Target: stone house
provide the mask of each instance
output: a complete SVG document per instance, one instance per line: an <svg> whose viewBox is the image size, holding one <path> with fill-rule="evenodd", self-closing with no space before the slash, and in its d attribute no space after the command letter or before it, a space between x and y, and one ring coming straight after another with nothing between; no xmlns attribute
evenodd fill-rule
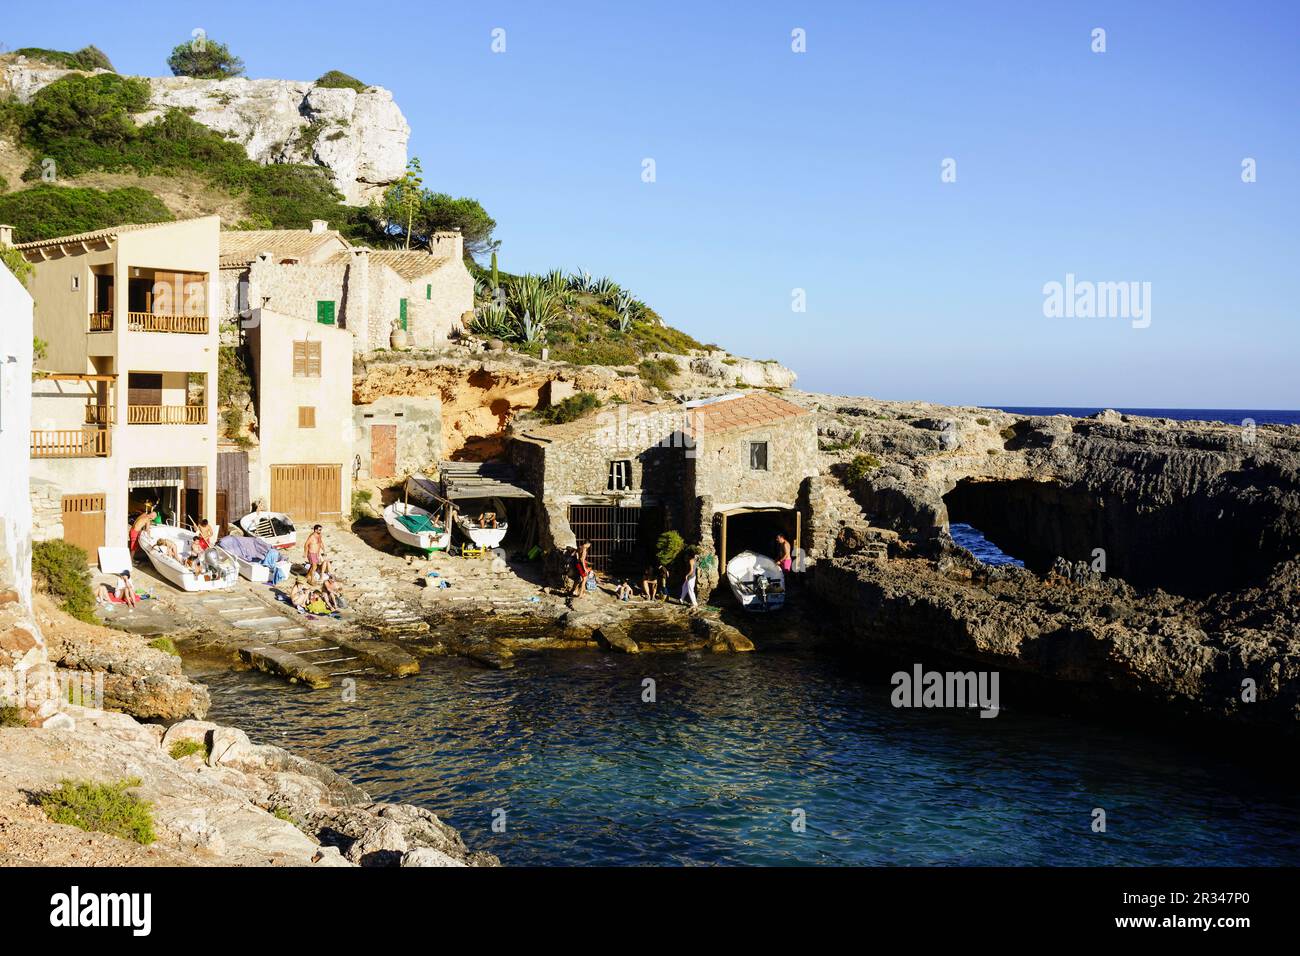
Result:
<svg viewBox="0 0 1300 956"><path fill-rule="evenodd" d="M762 390L679 405L650 403L616 406L572 423L526 427L514 433L509 455L525 484L534 491L543 548L555 551L591 540L593 565L602 571L634 575L650 560L658 533L672 529L716 559L702 566L701 584L706 592L729 557L747 548L772 554L775 534L782 532L798 547L806 518L799 505L809 479L817 474L818 451L815 421L807 410Z"/></svg>
<svg viewBox="0 0 1300 956"><path fill-rule="evenodd" d="M223 322L232 323L257 308L349 330L356 353L388 348L394 327L404 329L412 346L428 349L445 341L473 308L473 279L463 263L463 240L459 232L440 232L431 237L428 250L380 250L354 246L322 220L315 220L309 230L222 231L220 297Z"/></svg>

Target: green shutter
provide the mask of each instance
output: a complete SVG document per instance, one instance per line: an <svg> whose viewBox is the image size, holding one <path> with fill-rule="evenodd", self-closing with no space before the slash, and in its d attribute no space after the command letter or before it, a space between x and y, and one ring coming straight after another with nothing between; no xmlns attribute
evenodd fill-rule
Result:
<svg viewBox="0 0 1300 956"><path fill-rule="evenodd" d="M318 300L317 305L317 320L319 324L335 325L335 302L332 300Z"/></svg>
<svg viewBox="0 0 1300 956"><path fill-rule="evenodd" d="M431 299L431 284L426 284L426 299L429 300Z"/></svg>
<svg viewBox="0 0 1300 956"><path fill-rule="evenodd" d="M405 297L400 300L400 314L399 316L400 326L403 331L408 331L408 323L407 300Z"/></svg>

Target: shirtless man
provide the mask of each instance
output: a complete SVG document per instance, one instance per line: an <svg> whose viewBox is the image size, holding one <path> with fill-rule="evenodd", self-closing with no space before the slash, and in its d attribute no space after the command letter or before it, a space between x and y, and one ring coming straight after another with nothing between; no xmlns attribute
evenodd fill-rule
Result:
<svg viewBox="0 0 1300 956"><path fill-rule="evenodd" d="M152 502L148 502L142 512L134 521L130 530L128 547L132 555L136 551L140 534L154 519L156 515L156 508Z"/></svg>
<svg viewBox="0 0 1300 956"><path fill-rule="evenodd" d="M315 524L304 544L304 552L310 574L322 560L324 552L322 529L321 524Z"/></svg>

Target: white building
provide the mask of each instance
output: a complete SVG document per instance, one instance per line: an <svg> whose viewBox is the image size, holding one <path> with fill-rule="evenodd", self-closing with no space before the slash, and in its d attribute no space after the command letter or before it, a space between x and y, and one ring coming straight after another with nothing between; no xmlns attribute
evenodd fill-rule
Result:
<svg viewBox="0 0 1300 956"><path fill-rule="evenodd" d="M5 463L0 472L0 590L14 588L27 608L31 606L31 510L28 496L29 470L28 447L30 433L33 330L33 299L9 269L0 264L0 459ZM7 227L0 226L0 245L7 242Z"/></svg>

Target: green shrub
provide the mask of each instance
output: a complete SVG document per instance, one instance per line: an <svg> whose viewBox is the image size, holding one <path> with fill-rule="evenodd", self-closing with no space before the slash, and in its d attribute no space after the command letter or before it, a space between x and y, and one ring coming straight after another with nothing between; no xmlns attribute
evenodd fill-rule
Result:
<svg viewBox="0 0 1300 956"><path fill-rule="evenodd" d="M94 615L95 605L86 551L59 538L36 543L32 549L32 569L34 577L45 591L60 602L62 609L71 616L89 623L98 623Z"/></svg>
<svg viewBox="0 0 1300 956"><path fill-rule="evenodd" d="M19 251L11 247L0 248L0 262L12 272L19 282L25 285L34 268Z"/></svg>
<svg viewBox="0 0 1300 956"><path fill-rule="evenodd" d="M0 706L0 727L26 727L27 723L22 714L22 712L19 708L12 706Z"/></svg>
<svg viewBox="0 0 1300 956"><path fill-rule="evenodd" d="M90 231L128 223L170 222L174 217L164 204L152 193L137 187L128 187L105 191L80 187L65 187L44 184L0 196L0 221L13 225L17 242L35 241Z"/></svg>
<svg viewBox="0 0 1300 956"><path fill-rule="evenodd" d="M986 417L981 416L976 418L976 423L982 426L987 426L991 424L991 420Z"/></svg>
<svg viewBox="0 0 1300 956"><path fill-rule="evenodd" d="M351 505L352 521L359 521L369 516L369 511L368 507L373 497L372 491L366 489L353 490L351 501Z"/></svg>
<svg viewBox="0 0 1300 956"><path fill-rule="evenodd" d="M89 45L75 52L68 52L32 47L25 47L14 51L15 55L22 55L31 60L36 60L50 65L67 69L91 71L96 69L115 70L106 54L93 45Z"/></svg>
<svg viewBox="0 0 1300 956"><path fill-rule="evenodd" d="M187 41L177 45L167 59L167 64L174 75L208 79L223 79L241 76L244 71L243 60L232 54L225 44L205 38L201 46L195 41Z"/></svg>
<svg viewBox="0 0 1300 956"><path fill-rule="evenodd" d="M173 744L170 749L169 753L172 759L177 760L196 754L203 754L206 760L208 753L208 748L206 744L198 741L188 740L181 740Z"/></svg>
<svg viewBox="0 0 1300 956"><path fill-rule="evenodd" d="M170 637L162 636L151 641L148 646L153 649L158 650L173 656L179 657L181 656L174 642Z"/></svg>
<svg viewBox="0 0 1300 956"><path fill-rule="evenodd" d="M635 365L639 357L637 350L626 344L610 341L597 341L558 346L552 349L551 355L555 360L576 365L592 365L615 366Z"/></svg>
<svg viewBox="0 0 1300 956"><path fill-rule="evenodd" d="M671 530L662 533L657 537L655 555L658 562L665 567L670 566L682 552L684 548L684 541L678 532Z"/></svg>
<svg viewBox="0 0 1300 956"><path fill-rule="evenodd" d="M156 838L153 827L150 803L127 793L128 789L141 785L137 777L108 784L62 780L58 789L40 796L39 803L49 819L56 823L70 825L88 831L105 833L145 845L152 843Z"/></svg>
<svg viewBox="0 0 1300 956"><path fill-rule="evenodd" d="M680 372L680 366L674 358L645 359L639 363L638 370L640 377L646 384L661 390L666 390L670 387L672 378Z"/></svg>
<svg viewBox="0 0 1300 956"><path fill-rule="evenodd" d="M368 85L356 78L344 72L336 70L330 70L318 78L315 85L322 88L346 88L362 92L368 89Z"/></svg>
<svg viewBox="0 0 1300 956"><path fill-rule="evenodd" d="M546 423L559 424L575 421L585 417L601 406L601 400L595 394L588 392L581 392L564 399L559 403L542 411L541 416Z"/></svg>
<svg viewBox="0 0 1300 956"><path fill-rule="evenodd" d="M1008 425L1001 429L999 435L1006 441L1010 441L1016 438L1016 431L1013 425Z"/></svg>
<svg viewBox="0 0 1300 956"><path fill-rule="evenodd" d="M271 812L274 817L280 820L293 823L294 821L292 814L287 808L282 807L278 807Z"/></svg>
<svg viewBox="0 0 1300 956"><path fill-rule="evenodd" d="M865 478L868 473L880 466L881 462L875 455L870 453L856 455L848 465L846 471L846 477L850 484L856 484Z"/></svg>

